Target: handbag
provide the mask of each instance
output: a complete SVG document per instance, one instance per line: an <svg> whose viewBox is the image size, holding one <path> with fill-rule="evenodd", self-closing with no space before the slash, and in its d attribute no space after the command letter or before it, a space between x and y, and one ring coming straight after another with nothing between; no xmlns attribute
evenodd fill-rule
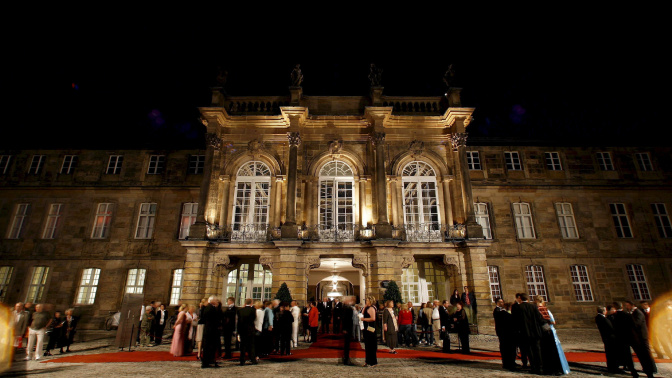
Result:
<svg viewBox="0 0 672 378"><path fill-rule="evenodd" d="M373 333L374 331L375 333L375 328L370 326L369 326L365 329L368 331Z"/></svg>

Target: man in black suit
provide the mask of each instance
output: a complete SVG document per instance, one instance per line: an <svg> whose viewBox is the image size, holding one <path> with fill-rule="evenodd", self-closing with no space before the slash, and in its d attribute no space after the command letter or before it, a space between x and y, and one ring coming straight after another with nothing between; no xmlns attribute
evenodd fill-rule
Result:
<svg viewBox="0 0 672 378"><path fill-rule="evenodd" d="M440 335L443 341L443 345L442 350L445 353L450 353L450 338L449 334L452 327L453 327L453 323L449 313L447 309L450 304L449 300L444 300L441 306L438 308L440 317L441 331Z"/></svg>
<svg viewBox="0 0 672 378"><path fill-rule="evenodd" d="M508 311L511 307L511 303L504 303L502 299L498 297L497 306L493 312L495 323L496 332L498 336L500 344L500 352L502 359L503 368L514 372L519 366L515 363L516 355L516 328L513 323L513 317Z"/></svg>
<svg viewBox="0 0 672 378"><path fill-rule="evenodd" d="M245 356L246 352L253 365L257 364L255 351L254 340L255 330L256 310L252 305L252 299L245 299L245 306L237 311L238 318L237 331L240 343L240 366L244 365L245 361Z"/></svg>
<svg viewBox="0 0 672 378"><path fill-rule="evenodd" d="M165 327L168 320L167 313L164 306L159 301L156 309L156 313L153 321L154 335L154 340L156 345L160 345L162 342L162 338Z"/></svg>
<svg viewBox="0 0 672 378"><path fill-rule="evenodd" d="M324 298L323 302L320 302L317 307L319 312L321 325L321 333L329 333L329 323L331 322L332 310L332 304L328 298Z"/></svg>
<svg viewBox="0 0 672 378"><path fill-rule="evenodd" d="M509 369L511 367L506 365L510 364L509 363L506 358L506 350L505 346L507 341L510 342L510 340L505 340L505 327L508 326L503 323L507 322L503 319L501 312L506 312L503 307L505 302L500 298L495 298L496 306L493 311L493 315L495 326L496 335L498 336L499 342L500 355L502 359L502 364L505 369Z"/></svg>
<svg viewBox="0 0 672 378"><path fill-rule="evenodd" d="M333 329L335 334L339 334L342 323L342 319L341 319L343 307L343 303L340 302L338 298L335 298L333 304Z"/></svg>
<svg viewBox="0 0 672 378"><path fill-rule="evenodd" d="M612 316L612 322L616 338L615 347L619 365L623 365L626 369L630 371L633 377L639 376L634 367L630 346L635 344L634 336L635 334L635 325L631 315L624 311L621 302L614 302L612 305L615 311Z"/></svg>
<svg viewBox="0 0 672 378"><path fill-rule="evenodd" d="M344 297L344 304L342 304L342 309L339 311L340 315L343 337L344 346L343 347L343 357L342 361L344 365L354 366L350 358L350 344L352 340L353 322L353 309L352 307L355 301L354 297ZM336 316L335 321L334 328L336 328Z"/></svg>
<svg viewBox="0 0 672 378"><path fill-rule="evenodd" d="M606 315L606 309L601 306L597 306L597 316L595 317L595 321L601 336L604 345L607 362L607 369L609 373L623 373L618 367L618 358L615 347L616 339L612 322Z"/></svg>
<svg viewBox="0 0 672 378"><path fill-rule="evenodd" d="M529 303L527 294L521 292L520 299L520 303L514 308L512 308L512 314L514 323L519 332L521 353L525 349L530 360L531 374L541 374L542 366L540 342L541 336L541 326L545 321L543 317L539 311L537 306Z"/></svg>
<svg viewBox="0 0 672 378"><path fill-rule="evenodd" d="M222 313L217 307L219 300L214 295L208 298L208 305L203 308L201 315L201 321L204 326L202 340L201 368L207 368L213 365L219 367L215 359L217 351L221 350L220 332L220 328L222 320Z"/></svg>
<svg viewBox="0 0 672 378"><path fill-rule="evenodd" d="M529 357L527 353L527 349L522 347L520 342L521 338L520 336L520 332L514 323L514 343L516 347L520 350L520 357L522 364L522 368L524 369L528 367ZM521 300L521 293L516 293L515 297L515 301L511 304L511 311L512 315L516 310L515 309L520 306Z"/></svg>
<svg viewBox="0 0 672 378"><path fill-rule="evenodd" d="M625 309L631 314L634 325L634 343L632 346L639 360L643 370L647 375L652 377L657 371L657 366L656 366L650 351L649 334L645 316L643 312L635 306L633 302L629 301L625 301Z"/></svg>
<svg viewBox="0 0 672 378"><path fill-rule="evenodd" d="M231 341L235 327L236 317L235 297L228 297L227 300L227 305L223 311L223 328L224 344L225 352L224 359L232 359Z"/></svg>

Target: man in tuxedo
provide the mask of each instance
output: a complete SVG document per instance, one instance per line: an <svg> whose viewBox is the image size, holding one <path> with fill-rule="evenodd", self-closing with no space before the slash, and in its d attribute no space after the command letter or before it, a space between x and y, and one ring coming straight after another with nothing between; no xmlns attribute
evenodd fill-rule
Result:
<svg viewBox="0 0 672 378"><path fill-rule="evenodd" d="M333 329L335 334L339 334L340 332L341 325L342 321L341 317L342 315L343 305L338 298L335 298L333 304Z"/></svg>
<svg viewBox="0 0 672 378"><path fill-rule="evenodd" d="M329 299L325 297L322 302L319 303L317 307L319 312L321 324L321 333L329 333L329 323L331 322L332 310L332 305Z"/></svg>
<svg viewBox="0 0 672 378"><path fill-rule="evenodd" d="M159 302L153 322L154 322L153 326L154 330L154 340L156 345L160 345L162 342L162 338L165 327L168 320L167 313L164 306Z"/></svg>
<svg viewBox="0 0 672 378"><path fill-rule="evenodd" d="M450 353L450 338L449 334L453 324L452 320L448 311L448 307L450 306L450 300L444 300L442 304L438 309L440 318L440 322L441 330L440 336L442 340L442 351L445 353Z"/></svg>
<svg viewBox="0 0 672 378"><path fill-rule="evenodd" d="M637 377L638 375L634 367L632 356L630 349L631 345L635 344L635 325L631 315L624 311L621 302L614 302L612 305L613 310L615 311L612 316L612 322L616 339L615 345L616 349L615 353L619 361L619 365L623 365L626 369L630 371L633 377Z"/></svg>
<svg viewBox="0 0 672 378"><path fill-rule="evenodd" d="M634 325L634 335L632 347L636 354L645 373L650 376L657 372L657 368L651 354L648 329L644 313L634 305L634 303L630 301L625 301L625 309L629 312L632 317Z"/></svg>
<svg viewBox="0 0 672 378"><path fill-rule="evenodd" d="M240 345L240 358L239 362L241 366L245 364L245 354L247 354L253 365L257 365L255 350L254 339L255 331L256 309L252 306L253 300L249 298L245 300L245 306L237 311L238 320L237 329Z"/></svg>
<svg viewBox="0 0 672 378"><path fill-rule="evenodd" d="M339 327L342 327L343 341L343 357L342 361L344 365L354 366L354 364L350 358L350 345L352 340L353 322L353 305L355 300L354 297L344 297L344 304L341 304L341 310L339 311L340 323ZM334 329L336 329L336 316L334 316Z"/></svg>
<svg viewBox="0 0 672 378"><path fill-rule="evenodd" d="M525 350L530 360L531 374L541 374L542 366L540 342L541 336L541 326L545 321L535 304L529 303L527 294L521 293L519 298L520 302L512 311L513 321L519 333L520 338L519 343L521 351Z"/></svg>
<svg viewBox="0 0 672 378"><path fill-rule="evenodd" d="M597 316L595 317L595 321L601 336L604 345L607 362L607 369L609 373L623 373L618 367L618 357L615 346L616 338L613 325L610 319L606 315L606 309L601 306L597 306Z"/></svg>
<svg viewBox="0 0 672 378"><path fill-rule="evenodd" d="M208 305L203 308L201 314L201 321L204 326L202 340L201 368L207 368L213 365L219 367L215 360L216 354L221 348L220 333L220 329L222 318L221 310L219 310L217 306L220 301L214 295L208 298Z"/></svg>
<svg viewBox="0 0 672 378"><path fill-rule="evenodd" d="M463 304L463 308L464 308L468 318L469 324L475 324L476 315L477 311L477 305L475 295L471 292L469 290L468 286L464 286L464 291L461 296L461 300Z"/></svg>
<svg viewBox="0 0 672 378"><path fill-rule="evenodd" d="M500 353L502 360L503 366L506 370L508 368L506 358L505 343L509 340L505 340L505 320L501 317L501 312L505 312L504 307L503 309L504 301L500 298L495 298L496 306L493 311L493 315L495 326L496 335L498 336Z"/></svg>
<svg viewBox="0 0 672 378"><path fill-rule="evenodd" d="M236 319L236 315L235 298L230 296L227 300L227 305L223 311L223 325L224 346L225 352L224 359L232 359L231 341L233 334L235 326Z"/></svg>

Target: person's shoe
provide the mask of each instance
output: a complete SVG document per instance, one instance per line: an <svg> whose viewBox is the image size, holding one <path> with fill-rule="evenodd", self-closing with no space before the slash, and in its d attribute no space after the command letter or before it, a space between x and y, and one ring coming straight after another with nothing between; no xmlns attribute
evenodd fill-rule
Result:
<svg viewBox="0 0 672 378"><path fill-rule="evenodd" d="M202 370L203 369L211 367L208 365L201 365Z"/></svg>
<svg viewBox="0 0 672 378"><path fill-rule="evenodd" d="M25 357L24 360L26 361L30 361L31 359L31 357Z"/></svg>
<svg viewBox="0 0 672 378"><path fill-rule="evenodd" d="M37 354L35 357L35 360L39 360L40 358L39 354L38 356Z"/></svg>

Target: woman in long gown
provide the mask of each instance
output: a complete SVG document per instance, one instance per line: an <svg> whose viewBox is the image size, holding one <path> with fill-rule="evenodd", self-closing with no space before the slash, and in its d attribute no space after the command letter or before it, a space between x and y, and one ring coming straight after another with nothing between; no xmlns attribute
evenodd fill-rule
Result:
<svg viewBox="0 0 672 378"><path fill-rule="evenodd" d="M186 338L185 336L184 354L187 355L192 353L194 348L194 344L197 327L198 317L195 312L195 305L188 305L185 315L185 328Z"/></svg>
<svg viewBox="0 0 672 378"><path fill-rule="evenodd" d="M466 311L464 310L462 301L458 301L456 304L456 310L453 316L453 320L461 345L461 349L463 354L470 354L470 346L469 339L470 329Z"/></svg>
<svg viewBox="0 0 672 378"><path fill-rule="evenodd" d="M554 327L555 321L552 314L545 305L543 298L540 296L536 296L535 299L540 312L546 321L548 326L543 327L541 345L543 366L545 374L569 374L570 370L568 363L555 329Z"/></svg>
<svg viewBox="0 0 672 378"><path fill-rule="evenodd" d="M386 302L386 307L383 312L383 330L385 334L386 345L390 348L390 354L397 354L396 348L398 343L398 325L394 310L394 301L390 300Z"/></svg>
<svg viewBox="0 0 672 378"><path fill-rule="evenodd" d="M173 335L172 339L170 352L173 356L177 357L184 356L185 352L184 349L185 341L190 324L186 323L186 317L188 305L182 304L179 309L179 313L176 320L175 324L173 327Z"/></svg>
<svg viewBox="0 0 672 378"><path fill-rule="evenodd" d="M376 354L377 348L377 341L375 325L377 316L375 307L372 306L372 300L368 297L365 301L365 306L361 320L364 326L363 335L365 346L365 367L371 367L377 365L377 358Z"/></svg>

